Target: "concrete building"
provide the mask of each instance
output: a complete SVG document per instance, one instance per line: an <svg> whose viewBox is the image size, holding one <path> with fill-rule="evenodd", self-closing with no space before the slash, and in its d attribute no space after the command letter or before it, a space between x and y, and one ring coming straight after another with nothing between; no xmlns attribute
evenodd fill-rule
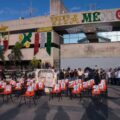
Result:
<svg viewBox="0 0 120 120"><path fill-rule="evenodd" d="M11 52L11 48L15 45L16 42L20 41L20 36L27 36L30 31L33 34L30 38L31 41L29 41L30 47L29 45L26 49L25 45L22 49L23 56L22 60L23 62L32 60L34 56L39 60L42 60L43 64L45 62L50 62L52 66L64 68L68 67L76 68L80 67L93 66L93 67L97 64L98 66L106 68L120 66L120 35L118 31L120 31L120 8L116 9L104 10L89 11L73 13L69 13L69 11L65 8L63 3L62 0L50 0L50 15L48 16L43 16L26 19L21 19L10 21L4 22L0 22L0 33L5 33L7 38L9 41L9 49L5 51L5 57L6 61L9 61L8 56ZM39 43L39 50L35 55L34 52L34 48L36 43L35 38L35 34L38 33L48 33L46 32L51 32L51 37L52 39L50 44L51 46L51 55L46 52L47 40L47 36L43 42L45 42L46 41L45 47L40 48L41 42L40 40ZM68 39L68 42L64 41ZM41 37L39 37L40 39L41 41ZM111 32L114 31L116 32ZM1 44L2 46L2 41Z"/></svg>

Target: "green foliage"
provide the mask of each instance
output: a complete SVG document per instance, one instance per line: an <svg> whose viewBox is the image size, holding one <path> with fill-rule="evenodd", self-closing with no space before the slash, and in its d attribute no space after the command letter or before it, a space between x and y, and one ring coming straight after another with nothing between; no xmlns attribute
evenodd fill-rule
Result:
<svg viewBox="0 0 120 120"><path fill-rule="evenodd" d="M16 43L12 50L11 51L10 56L9 54L10 57L9 58L10 60L15 62L15 64L18 60L20 62L23 56L21 51L22 45L20 42L16 42Z"/></svg>
<svg viewBox="0 0 120 120"><path fill-rule="evenodd" d="M41 60L37 60L36 57L32 57L34 58L30 61L30 66L31 64L33 68L38 68L36 67L41 66Z"/></svg>
<svg viewBox="0 0 120 120"><path fill-rule="evenodd" d="M3 50L0 50L0 58L3 63L5 61L4 52Z"/></svg>
<svg viewBox="0 0 120 120"><path fill-rule="evenodd" d="M5 37L5 33L0 33L0 37L4 38Z"/></svg>
<svg viewBox="0 0 120 120"><path fill-rule="evenodd" d="M14 48L19 49L23 48L22 47L22 44L20 42L16 42L16 43L14 47Z"/></svg>

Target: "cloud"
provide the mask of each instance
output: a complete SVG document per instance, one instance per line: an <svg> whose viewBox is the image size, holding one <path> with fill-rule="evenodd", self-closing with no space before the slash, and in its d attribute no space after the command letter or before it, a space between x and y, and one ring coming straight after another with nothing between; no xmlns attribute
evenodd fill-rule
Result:
<svg viewBox="0 0 120 120"><path fill-rule="evenodd" d="M31 13L33 15L38 12L38 9L37 8L33 8L29 9L31 8L21 9L23 10L9 8L3 8L5 9L0 9L0 15L7 15L11 16L9 15L14 16L23 16L21 17L29 16Z"/></svg>
<svg viewBox="0 0 120 120"><path fill-rule="evenodd" d="M71 11L77 11L81 9L80 6L75 6L71 8Z"/></svg>
<svg viewBox="0 0 120 120"><path fill-rule="evenodd" d="M5 15L9 14L10 15L14 15L19 14L19 11L14 9L8 8L3 8L5 9L0 9L0 15Z"/></svg>
<svg viewBox="0 0 120 120"><path fill-rule="evenodd" d="M3 14L4 14L4 10L0 10L0 15Z"/></svg>
<svg viewBox="0 0 120 120"><path fill-rule="evenodd" d="M23 9L20 13L22 17L26 17L31 16L33 17L34 15L35 17L38 12L38 9L36 8L26 8L28 9Z"/></svg>

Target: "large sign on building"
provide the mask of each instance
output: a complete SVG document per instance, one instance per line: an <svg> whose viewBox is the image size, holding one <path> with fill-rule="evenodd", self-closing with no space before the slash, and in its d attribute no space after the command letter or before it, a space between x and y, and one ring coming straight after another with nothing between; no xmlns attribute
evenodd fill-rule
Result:
<svg viewBox="0 0 120 120"><path fill-rule="evenodd" d="M93 23L107 22L120 21L120 9L116 9L112 10L108 10L94 11L82 12L74 14L65 14L57 16L51 16L52 25L55 26L70 25L78 24Z"/></svg>

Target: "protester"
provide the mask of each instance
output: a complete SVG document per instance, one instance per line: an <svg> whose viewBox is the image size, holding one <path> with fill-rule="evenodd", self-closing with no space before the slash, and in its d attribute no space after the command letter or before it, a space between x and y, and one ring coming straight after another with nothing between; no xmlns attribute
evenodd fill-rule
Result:
<svg viewBox="0 0 120 120"><path fill-rule="evenodd" d="M78 68L78 77L79 79L83 79L83 72L81 68Z"/></svg>
<svg viewBox="0 0 120 120"><path fill-rule="evenodd" d="M6 80L5 72L4 69L2 69L1 74L1 80Z"/></svg>
<svg viewBox="0 0 120 120"><path fill-rule="evenodd" d="M60 70L59 78L60 80L64 79L64 74L63 70Z"/></svg>
<svg viewBox="0 0 120 120"><path fill-rule="evenodd" d="M109 85L112 81L112 69L111 68L107 71L106 75L108 83Z"/></svg>

